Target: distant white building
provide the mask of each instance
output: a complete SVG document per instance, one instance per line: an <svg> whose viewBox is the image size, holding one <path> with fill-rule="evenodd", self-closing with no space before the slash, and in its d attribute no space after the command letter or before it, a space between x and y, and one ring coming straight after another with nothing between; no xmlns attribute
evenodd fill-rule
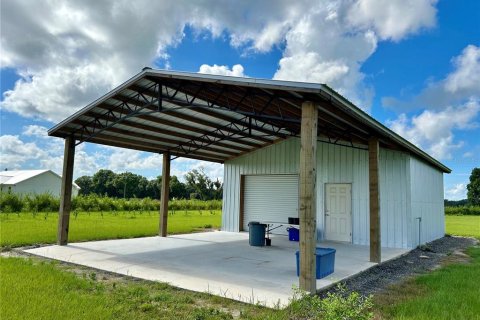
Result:
<svg viewBox="0 0 480 320"><path fill-rule="evenodd" d="M62 179L59 175L50 170L15 170L11 171L0 171L0 192L10 192L20 194L35 194L50 193L56 196L60 196L61 185ZM72 196L77 196L80 189L80 187L73 182L72 191Z"/></svg>

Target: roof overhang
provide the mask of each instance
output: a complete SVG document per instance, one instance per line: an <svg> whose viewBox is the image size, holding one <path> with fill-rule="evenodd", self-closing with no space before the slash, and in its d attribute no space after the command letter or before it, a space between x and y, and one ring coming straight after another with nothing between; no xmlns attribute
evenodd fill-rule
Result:
<svg viewBox="0 0 480 320"><path fill-rule="evenodd" d="M353 146L367 145L369 137L378 136L382 147L405 151L415 155L445 172L451 172L449 168L377 121L327 86L320 84L232 77L160 70L145 68L143 71L50 129L49 135L63 138L74 137L77 144L87 142L158 153L170 152L173 157L185 157L222 163L228 160L288 138L300 135L301 106L304 101L314 101L318 106L318 137L326 142Z"/></svg>

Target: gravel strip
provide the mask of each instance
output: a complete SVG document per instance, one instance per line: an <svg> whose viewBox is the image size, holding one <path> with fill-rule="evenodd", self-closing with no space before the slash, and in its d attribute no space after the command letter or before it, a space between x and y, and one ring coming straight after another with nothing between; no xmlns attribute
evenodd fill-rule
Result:
<svg viewBox="0 0 480 320"><path fill-rule="evenodd" d="M349 291L356 291L363 295L370 295L384 290L390 285L401 282L407 278L416 275L438 268L442 261L450 254L457 252L461 255L460 251L468 247L478 244L478 240L472 238L456 237L447 236L427 244L395 259L382 263L346 280L340 282L346 285ZM324 296L329 292L335 292L336 288L332 287L324 291L320 292L320 296Z"/></svg>

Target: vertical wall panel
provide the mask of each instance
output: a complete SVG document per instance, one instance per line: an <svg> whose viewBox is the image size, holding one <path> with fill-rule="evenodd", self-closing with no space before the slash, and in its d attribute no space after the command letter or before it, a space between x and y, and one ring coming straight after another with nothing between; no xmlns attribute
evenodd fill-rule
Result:
<svg viewBox="0 0 480 320"><path fill-rule="evenodd" d="M379 163L380 169L380 199L381 221L381 230L382 246L387 247L399 247L408 248L408 234L402 231L407 227L407 218L409 210L409 205L407 201L407 177L405 173L405 169L408 164L408 154L402 152L384 149L380 149Z"/></svg>
<svg viewBox="0 0 480 320"><path fill-rule="evenodd" d="M411 213L410 220L412 232L411 237L412 246L427 242L432 241L443 236L445 232L443 192L443 173L435 168L414 157L410 157L411 202ZM422 217L421 228L421 239L419 239L419 228L418 217Z"/></svg>

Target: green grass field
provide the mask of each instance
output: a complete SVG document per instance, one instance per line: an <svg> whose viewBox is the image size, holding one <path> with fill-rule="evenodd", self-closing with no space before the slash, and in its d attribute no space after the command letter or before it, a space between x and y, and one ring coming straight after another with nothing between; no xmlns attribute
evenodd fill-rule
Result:
<svg viewBox="0 0 480 320"><path fill-rule="evenodd" d="M70 221L69 241L81 241L149 236L157 235L159 226L159 212L139 212L95 212L89 213L81 212L76 216L72 213ZM39 213L35 215L28 213L20 213L0 214L0 246L20 246L25 245L55 243L56 236L58 213ZM172 234L187 233L212 228L219 228L221 224L221 211L215 210L205 210L201 211L195 210L186 211L182 210L169 214L168 223L168 232Z"/></svg>
<svg viewBox="0 0 480 320"><path fill-rule="evenodd" d="M466 236L475 237L480 239L480 216L462 216L448 215L445 216L446 220L446 233L452 235Z"/></svg>
<svg viewBox="0 0 480 320"><path fill-rule="evenodd" d="M102 279L90 270L84 271L83 277L67 271L73 267L38 259L0 258L0 319L53 319L57 318L80 319L230 319L234 318L247 319L299 319L303 317L302 312L310 307L297 303L284 310L273 310L241 303L202 293L196 293L175 288L165 284L122 279ZM480 279L480 247L467 250L472 259L472 263L454 263L433 272L408 280L404 283L392 287L387 294L376 297L374 310L378 318L397 319L480 319L479 286L473 279ZM157 212L143 212L98 213L82 213L71 217L70 241L135 237L157 234L159 217ZM57 215L53 213L36 215L21 213L22 214L0 214L0 228L1 244L14 246L38 243L55 243ZM169 233L189 232L210 227L219 227L221 220L220 212L179 211L169 216ZM480 216L446 216L447 234L473 236L480 239Z"/></svg>
<svg viewBox="0 0 480 320"><path fill-rule="evenodd" d="M477 247L467 250L472 259L471 263L466 263L452 264L428 274L423 275L407 281L401 285L395 286L377 299L377 305L381 311L383 318L392 319L480 319L480 286L478 282L480 278L480 248Z"/></svg>
<svg viewBox="0 0 480 320"><path fill-rule="evenodd" d="M54 262L43 262L38 259L8 258L0 258L0 316L1 320L20 319L34 319L39 320L46 319L87 319L91 320L100 319L220 319L231 319L233 314L242 314L242 318L261 319L268 318L274 311L256 306L244 304L203 293L197 293L175 288L166 284L135 280L127 280L118 278L105 280L95 273L85 273L81 276L64 270L72 267L60 265Z"/></svg>

